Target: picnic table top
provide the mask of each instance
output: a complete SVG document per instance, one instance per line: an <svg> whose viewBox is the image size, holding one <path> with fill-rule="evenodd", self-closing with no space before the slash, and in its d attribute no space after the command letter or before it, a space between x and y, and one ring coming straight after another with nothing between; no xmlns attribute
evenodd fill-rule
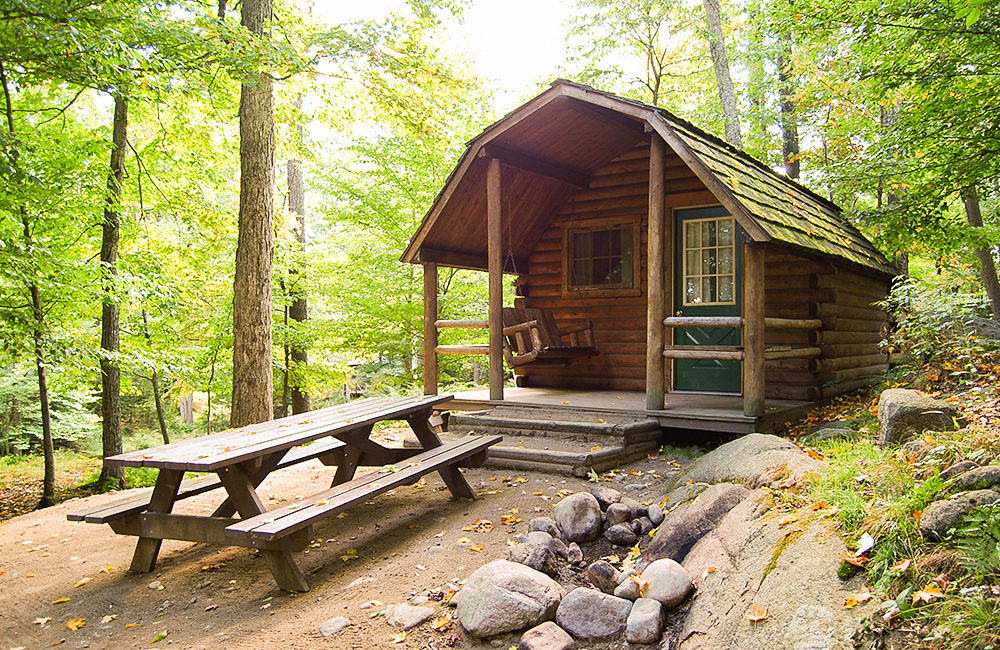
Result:
<svg viewBox="0 0 1000 650"><path fill-rule="evenodd" d="M210 472L245 461L259 458L325 437L350 432L369 427L380 421L399 419L450 400L454 396L446 394L406 397L368 398L306 413L193 438L148 449L134 451L105 458L106 464L136 467L146 467L201 472Z"/></svg>

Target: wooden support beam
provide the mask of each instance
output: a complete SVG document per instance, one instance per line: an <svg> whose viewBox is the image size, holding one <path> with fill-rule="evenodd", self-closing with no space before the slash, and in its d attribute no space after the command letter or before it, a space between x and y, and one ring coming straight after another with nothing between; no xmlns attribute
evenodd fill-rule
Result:
<svg viewBox="0 0 1000 650"><path fill-rule="evenodd" d="M764 310L765 306L764 265L764 251L762 247L746 241L743 245L743 289L744 347L745 355L743 366L744 415L751 417L759 417L765 414L764 332L765 326Z"/></svg>
<svg viewBox="0 0 1000 650"><path fill-rule="evenodd" d="M439 369L436 351L438 344L437 316L438 312L438 280L437 265L433 263L423 264L423 298L424 302L423 325L423 391L425 395L438 395Z"/></svg>
<svg viewBox="0 0 1000 650"><path fill-rule="evenodd" d="M706 328L742 328L744 324L743 318L738 316L723 316L715 317L711 316L697 317L679 317L676 316L664 318L663 324L667 327L674 328L687 328L691 327Z"/></svg>
<svg viewBox="0 0 1000 650"><path fill-rule="evenodd" d="M666 390L663 355L665 340L664 318L665 314L665 273L666 207L664 174L666 157L666 145L661 137L654 134L651 139L650 160L649 202L648 213L649 217L647 250L648 264L647 332L646 376L646 409L651 410L663 410Z"/></svg>
<svg viewBox="0 0 1000 650"><path fill-rule="evenodd" d="M435 263L440 266L483 271L489 271L488 256L428 248L420 248L414 261L421 263ZM530 262L525 258L504 258L503 273L514 273L514 268L527 269Z"/></svg>
<svg viewBox="0 0 1000 650"><path fill-rule="evenodd" d="M458 329L488 329L489 325L489 320L436 320L435 327L443 329L447 328Z"/></svg>
<svg viewBox="0 0 1000 650"><path fill-rule="evenodd" d="M502 334L503 326L502 317L503 283L502 233L502 193L501 160L495 158L488 160L487 181L487 224L488 246L488 286L489 354L489 391L491 400L503 400L503 386L504 376Z"/></svg>
<svg viewBox="0 0 1000 650"><path fill-rule="evenodd" d="M485 146L479 151L478 156L484 158L497 158L501 160L502 164L531 173L560 181L578 188L587 188L589 184L589 177L585 174L542 160L496 145L491 144Z"/></svg>
<svg viewBox="0 0 1000 650"><path fill-rule="evenodd" d="M436 347L435 352L439 354L468 355L488 355L490 351L489 345L475 344L468 344L464 345L440 345Z"/></svg>

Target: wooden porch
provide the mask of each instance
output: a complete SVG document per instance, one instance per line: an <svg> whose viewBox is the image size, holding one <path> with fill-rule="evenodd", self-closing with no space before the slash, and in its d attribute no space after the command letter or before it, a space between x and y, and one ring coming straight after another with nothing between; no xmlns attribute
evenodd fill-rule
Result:
<svg viewBox="0 0 1000 650"><path fill-rule="evenodd" d="M701 394L673 392L667 395L663 410L650 410L646 408L646 393L641 391L613 391L549 388L506 387L502 400L490 399L489 389L455 393L453 400L446 405L449 409L459 411L474 411L487 410L503 404L556 410L560 409L641 416L657 419L668 434L672 431L689 430L740 435L753 432L772 433L783 430L786 424L802 418L815 406L814 402L772 399L767 401L766 412L757 418L744 415L744 400L742 395Z"/></svg>

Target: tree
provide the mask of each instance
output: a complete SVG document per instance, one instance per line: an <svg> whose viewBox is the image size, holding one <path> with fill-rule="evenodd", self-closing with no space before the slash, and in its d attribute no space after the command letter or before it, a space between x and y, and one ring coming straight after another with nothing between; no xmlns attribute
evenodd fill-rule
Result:
<svg viewBox="0 0 1000 650"><path fill-rule="evenodd" d="M268 420L273 417L271 278L273 250L272 224L273 220L275 135L272 78L265 70L247 78L242 85L240 100L240 155L241 165L240 186L239 229L234 280L233 313L233 382L231 426L236 427ZM272 13L272 0L243 0L240 23L258 38L269 39Z"/></svg>
<svg viewBox="0 0 1000 650"><path fill-rule="evenodd" d="M703 0L704 7L709 35L709 47L717 84L718 92L725 124L725 140L738 149L742 149L742 142L737 95L732 80L725 43L725 36L723 32L719 0Z"/></svg>

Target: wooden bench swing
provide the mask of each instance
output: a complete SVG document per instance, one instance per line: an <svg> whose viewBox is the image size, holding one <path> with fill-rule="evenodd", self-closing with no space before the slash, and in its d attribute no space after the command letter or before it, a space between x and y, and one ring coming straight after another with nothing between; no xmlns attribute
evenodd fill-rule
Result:
<svg viewBox="0 0 1000 650"><path fill-rule="evenodd" d="M504 358L513 369L530 363L543 364L568 364L577 359L597 356L599 352L595 345L591 321L585 321L560 329L557 324L550 310L533 308L515 307L502 309ZM564 337L569 337L568 345Z"/></svg>

